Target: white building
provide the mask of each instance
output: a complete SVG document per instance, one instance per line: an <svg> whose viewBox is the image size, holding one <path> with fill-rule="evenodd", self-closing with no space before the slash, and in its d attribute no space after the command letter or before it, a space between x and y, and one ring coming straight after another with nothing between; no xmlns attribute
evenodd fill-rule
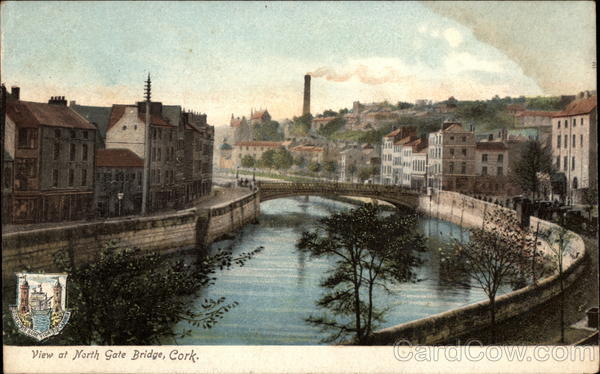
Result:
<svg viewBox="0 0 600 374"><path fill-rule="evenodd" d="M566 191L567 202L581 203L583 190L597 186L597 96L588 96L574 101L567 106L565 110L555 115L552 120L552 150L557 171L564 173L567 182Z"/></svg>
<svg viewBox="0 0 600 374"><path fill-rule="evenodd" d="M394 157L395 151L394 147L396 142L399 140L407 137L416 135L416 127L402 127L397 129L396 129L384 136L382 140L381 159L380 183L389 185L394 184Z"/></svg>

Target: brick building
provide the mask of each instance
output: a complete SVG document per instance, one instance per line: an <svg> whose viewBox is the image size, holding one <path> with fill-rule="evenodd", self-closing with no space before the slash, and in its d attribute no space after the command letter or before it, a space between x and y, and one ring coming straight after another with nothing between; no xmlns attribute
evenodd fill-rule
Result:
<svg viewBox="0 0 600 374"><path fill-rule="evenodd" d="M144 165L144 160L129 149L120 149L113 148L109 149L100 149L96 151L96 181L95 186L96 216L103 217L137 214L141 213L142 197L143 169Z"/></svg>
<svg viewBox="0 0 600 374"><path fill-rule="evenodd" d="M12 192L8 200L10 207L9 220L16 223L53 222L83 219L93 217L94 183L94 160L96 137L96 129L91 123L74 111L68 108L64 97L52 97L48 103L40 103L21 101L18 89L16 93L7 98L6 111L6 128L5 149L14 161Z"/></svg>

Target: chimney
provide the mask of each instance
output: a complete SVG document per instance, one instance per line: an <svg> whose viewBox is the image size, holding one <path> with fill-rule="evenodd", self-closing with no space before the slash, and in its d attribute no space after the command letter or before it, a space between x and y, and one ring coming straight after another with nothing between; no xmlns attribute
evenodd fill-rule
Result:
<svg viewBox="0 0 600 374"><path fill-rule="evenodd" d="M11 89L11 95L14 100L20 100L20 87L16 86L12 86Z"/></svg>
<svg viewBox="0 0 600 374"><path fill-rule="evenodd" d="M307 73L304 77L304 93L303 106L303 110L302 115L305 115L310 114L310 86L311 76Z"/></svg>
<svg viewBox="0 0 600 374"><path fill-rule="evenodd" d="M48 104L56 105L60 105L67 106L67 101L66 101L64 96L52 96L48 102Z"/></svg>
<svg viewBox="0 0 600 374"><path fill-rule="evenodd" d="M75 100L71 100L70 102L69 100L69 107L75 107L77 105Z"/></svg>

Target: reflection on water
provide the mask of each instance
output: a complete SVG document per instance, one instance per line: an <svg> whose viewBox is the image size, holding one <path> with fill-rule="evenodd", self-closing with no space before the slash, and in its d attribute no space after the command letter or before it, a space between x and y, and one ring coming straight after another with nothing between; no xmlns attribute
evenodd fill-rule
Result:
<svg viewBox="0 0 600 374"><path fill-rule="evenodd" d="M200 294L197 303L206 297L226 297L228 301L239 301L239 306L228 312L222 320L210 330L192 327L182 320L175 329L194 329L191 336L178 340L178 344L235 345L281 345L292 344L315 345L324 335L318 329L305 323L304 319L312 313L319 313L314 304L321 294L319 283L330 266L329 259L311 259L295 249L296 242L302 232L314 228L317 219L345 209L351 209L353 205L312 196L308 202L304 197L272 200L261 204L261 213L258 225L248 225L231 241L225 241L213 244L213 248L232 245L236 253L251 250L261 245L265 249L244 266L218 274L216 284ZM397 285L391 295L378 290L374 298L383 306L390 307L382 328L420 318L485 299L485 294L477 287L459 287L453 284L452 274L440 270L440 260L436 249L453 238L466 240L468 235L456 225L435 219L423 217L419 223L419 230L429 237L428 246L431 250L423 254L425 261L416 271L420 282Z"/></svg>

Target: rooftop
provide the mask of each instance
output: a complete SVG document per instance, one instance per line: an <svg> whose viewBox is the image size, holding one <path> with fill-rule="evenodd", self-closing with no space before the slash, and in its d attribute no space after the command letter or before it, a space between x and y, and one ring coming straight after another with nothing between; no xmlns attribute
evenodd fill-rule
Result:
<svg viewBox="0 0 600 374"><path fill-rule="evenodd" d="M557 113L554 117L560 117L587 114L591 112L596 109L597 105L597 96L594 96L584 99L577 100L572 102L562 111Z"/></svg>
<svg viewBox="0 0 600 374"><path fill-rule="evenodd" d="M14 121L17 126L31 127L44 126L48 126L70 128L77 128L94 130L97 128L82 116L66 106L59 104L52 104L22 101L8 101L6 105L7 115Z"/></svg>
<svg viewBox="0 0 600 374"><path fill-rule="evenodd" d="M477 142L476 145L476 150L495 151L503 151L507 149L505 144L502 142L495 142L489 141L491 142Z"/></svg>
<svg viewBox="0 0 600 374"><path fill-rule="evenodd" d="M96 150L96 167L108 167L119 168L136 167L143 168L144 164L144 160L135 154L135 153L128 149L114 149L100 149Z"/></svg>

